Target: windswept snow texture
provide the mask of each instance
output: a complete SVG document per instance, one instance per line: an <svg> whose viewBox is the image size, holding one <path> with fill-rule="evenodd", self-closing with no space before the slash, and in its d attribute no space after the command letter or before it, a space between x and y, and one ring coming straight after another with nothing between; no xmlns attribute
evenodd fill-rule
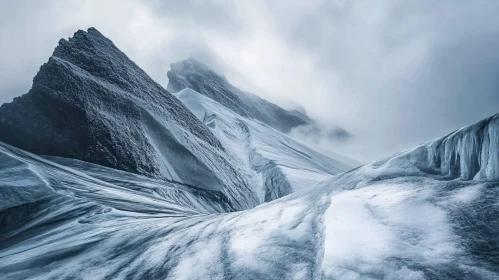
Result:
<svg viewBox="0 0 499 280"><path fill-rule="evenodd" d="M262 201L270 201L291 193L310 187L334 175L350 169L354 167L324 155L307 147L288 136L261 122L243 117L212 100L191 89L185 89L175 94L193 113L197 117L205 123L228 151L239 157L241 161L240 166L247 166L257 174L264 189L260 190Z"/></svg>
<svg viewBox="0 0 499 280"><path fill-rule="evenodd" d="M2 202L0 213L0 279L229 279L296 279L317 278L320 274L320 214L327 200L311 201L294 200L286 203L264 204L250 211L232 212L221 192L198 190L175 183L151 179L137 175L89 164L72 159L50 158L41 158L5 144L0 144L0 198Z"/></svg>
<svg viewBox="0 0 499 280"><path fill-rule="evenodd" d="M256 194L252 192L248 176L240 172L215 136L178 100L154 81L111 42L94 28L90 28L87 32L79 30L68 40L61 40L48 62L42 66L34 79L32 89L26 94L0 106L0 140L36 154L73 158L146 176L176 181L208 190L221 191L226 194L236 210L250 208L259 204Z"/></svg>
<svg viewBox="0 0 499 280"><path fill-rule="evenodd" d="M190 88L204 95L226 107L243 117L256 120L264 123L284 133L288 133L294 128L300 128L298 132L305 131L318 137L326 137L334 141L341 141L349 139L351 137L350 133L339 127L327 127L316 122L310 118L303 112L296 110L288 111L251 93L242 91L230 84L226 78L216 73L205 65L196 60L191 58L186 60L171 64L171 69L167 74L169 79L168 90L173 93Z"/></svg>
<svg viewBox="0 0 499 280"><path fill-rule="evenodd" d="M497 279L499 275L499 178L495 176L466 180L459 176L452 178L420 167L424 162L413 161L422 148L432 148L434 141L417 148L335 176L315 186L245 211L221 213L230 209L219 192L193 193L190 188L68 159L38 157L6 145L0 145L1 200L8 202L0 211L0 278L7 279L313 279ZM488 130L480 130L473 126L461 130L461 137L479 137L478 134L497 130L496 117L488 120ZM449 141L456 133L436 141ZM491 137L489 141L497 144L499 139ZM214 119L207 113L207 123Z"/></svg>
<svg viewBox="0 0 499 280"><path fill-rule="evenodd" d="M318 187L332 191L329 207L324 217L325 235L323 270L325 279L499 279L499 168L497 164L499 137L499 114L459 130L447 136L365 166L350 171L323 182Z"/></svg>

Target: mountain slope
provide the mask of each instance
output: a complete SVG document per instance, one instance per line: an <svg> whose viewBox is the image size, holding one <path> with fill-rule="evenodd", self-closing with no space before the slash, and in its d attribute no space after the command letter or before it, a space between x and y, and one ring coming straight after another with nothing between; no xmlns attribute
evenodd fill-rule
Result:
<svg viewBox="0 0 499 280"><path fill-rule="evenodd" d="M231 161L232 156L228 155L215 136L179 101L155 82L112 43L95 29L91 27L88 32L78 31L67 41L62 39L48 62L42 66L33 81L32 89L26 94L0 106L0 140L33 153L79 159L84 161L152 177L168 179L210 190L223 191L229 198L235 209L243 209L255 206L259 203L251 190L247 175L242 173Z"/></svg>
<svg viewBox="0 0 499 280"><path fill-rule="evenodd" d="M29 93L0 108L0 137L22 149L0 142L0 279L389 279L499 279L499 152L499 114L463 128L444 137L340 174L347 167L339 161L320 154L254 118L248 118L188 88L176 94L187 106L154 83L95 29L77 32L69 42L62 41L47 64L42 67Z"/></svg>
<svg viewBox="0 0 499 280"><path fill-rule="evenodd" d="M227 209L226 204L213 193L207 192L196 199L197 194L186 192L177 185L162 185L148 178L87 164L70 159L63 159L61 165L0 143L0 171L2 182L0 193L2 201L10 194L12 204L0 211L0 279L131 279L273 279L277 277L289 279L297 272L303 277L311 276L321 271L315 262L320 248L320 239L314 238L313 229L318 226L315 208L323 205L315 200L312 206L287 204L286 212L279 205L266 204L253 210L219 214ZM298 254L288 254L290 249ZM266 241L268 247L260 246ZM301 218L300 224L294 219ZM74 166L82 167L75 171Z"/></svg>
<svg viewBox="0 0 499 280"><path fill-rule="evenodd" d="M324 155L300 143L291 137L280 132L261 122L243 117L205 96L191 89L185 89L175 94L193 113L196 117L204 122L221 142L224 147L242 160L240 165L246 165L260 176L263 188L262 201L270 201L296 191L308 188L334 175L355 167L341 161Z"/></svg>
<svg viewBox="0 0 499 280"><path fill-rule="evenodd" d="M167 88L170 92L174 93L187 88L190 88L206 96L233 111L243 117L260 121L282 132L286 133L290 132L293 128L301 127L309 134L324 135L332 140L343 140L348 139L351 135L345 130L339 127L327 127L316 122L303 113L296 110L288 111L253 94L242 91L228 82L226 78L216 73L205 65L196 60L191 58L186 60L171 64L171 69L167 74L169 79L169 83Z"/></svg>
<svg viewBox="0 0 499 280"><path fill-rule="evenodd" d="M190 88L206 96L232 110L244 117L256 119L265 123L283 132L287 132L293 127L308 124L310 120L307 116L302 114L289 112L273 104L254 95L243 92L230 84L225 78L217 74L206 66L199 62L193 59L186 60L171 64L171 69L167 74L169 79L169 83L167 89L171 92L177 92L186 88Z"/></svg>
<svg viewBox="0 0 499 280"><path fill-rule="evenodd" d="M452 145L455 139L489 139L476 146L483 156L486 147L499 144L497 135L499 115L497 115L437 140L338 175L315 186L245 211L217 214L225 209L222 201L212 200L220 207L211 209L202 207L174 208L175 199L152 199L151 190L159 187L143 176L128 188L125 183L132 177L103 170L84 167L81 173L6 145L0 145L1 196L13 190L19 194L16 205L0 212L0 279L76 279L85 277L95 279L158 278L167 279L398 279L496 279L499 275L499 187L496 164L481 165L488 177L472 176L474 180L422 168L429 160L420 156L422 150L431 150L435 143L448 143L449 151L461 150ZM460 153L460 160L473 162L474 153ZM124 204L116 191L131 193ZM108 182L121 179L123 186ZM91 179L96 174L107 180ZM498 152L489 150L490 157ZM79 166L75 163L64 165Z"/></svg>
<svg viewBox="0 0 499 280"><path fill-rule="evenodd" d="M330 206L325 213L325 236L323 269L325 279L388 278L435 279L496 279L499 275L499 206L496 202L499 198L499 167L497 163L499 138L499 114L456 131L446 136L345 173L323 182L317 187L332 190Z"/></svg>

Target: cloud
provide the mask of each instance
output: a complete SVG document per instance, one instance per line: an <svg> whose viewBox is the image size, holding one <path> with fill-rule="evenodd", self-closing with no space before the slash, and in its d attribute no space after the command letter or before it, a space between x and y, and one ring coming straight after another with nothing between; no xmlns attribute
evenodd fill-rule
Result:
<svg viewBox="0 0 499 280"><path fill-rule="evenodd" d="M59 38L72 36L75 30L95 26L158 82L166 87L168 64L192 56L214 67L236 85L279 104L295 103L304 106L308 115L332 126L340 126L357 136L343 145L331 144L331 149L361 160L368 161L426 141L497 112L499 103L499 52L499 23L496 19L499 2L451 0L433 1L357 0L257 1L158 1L55 1L42 2L24 1L1 1L0 6L0 51L3 55L0 65L0 103L26 92L40 65L48 59Z"/></svg>
<svg viewBox="0 0 499 280"><path fill-rule="evenodd" d="M334 145L343 144L350 140L353 136L349 132L342 128L338 127L325 126L325 125L317 123L308 124L295 127L291 130L289 134L293 137L300 140L310 143L315 146L319 146L323 148L327 148L326 144L327 145Z"/></svg>
<svg viewBox="0 0 499 280"><path fill-rule="evenodd" d="M499 24L494 15L499 5L491 2L479 1L470 2L460 1L458 6L454 1L364 1L353 1L316 1L315 5L294 16L293 12L296 8L274 2L270 7L285 22L276 24L281 27L278 32L287 38L288 44L311 58L317 80L314 84L327 83L319 89L328 93L320 95L320 101L312 104L310 94L302 94L298 102L318 112L314 117L326 120L333 120L357 135L355 145L341 148L349 154L358 158L371 159L406 148L447 133L468 123L473 122L496 112L499 104L497 81L497 54Z"/></svg>

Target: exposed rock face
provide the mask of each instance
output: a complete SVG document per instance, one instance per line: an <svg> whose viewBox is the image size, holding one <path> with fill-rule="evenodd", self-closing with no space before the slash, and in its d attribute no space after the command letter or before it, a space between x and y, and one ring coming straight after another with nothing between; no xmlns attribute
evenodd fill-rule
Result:
<svg viewBox="0 0 499 280"><path fill-rule="evenodd" d="M62 39L47 63L42 66L33 81L32 89L26 94L0 106L0 140L25 150L38 154L75 158L88 162L153 177L164 178L213 190L223 190L236 196L240 192L252 200L252 194L247 192L245 179L229 163L230 159L217 139L183 104L153 80L110 41L95 29L90 27L87 32L79 30L68 40ZM240 206L243 208L255 205Z"/></svg>

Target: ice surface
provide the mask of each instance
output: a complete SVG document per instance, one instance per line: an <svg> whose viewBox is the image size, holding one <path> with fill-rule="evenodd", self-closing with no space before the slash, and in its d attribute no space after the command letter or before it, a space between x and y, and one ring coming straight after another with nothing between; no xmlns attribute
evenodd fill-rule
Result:
<svg viewBox="0 0 499 280"><path fill-rule="evenodd" d="M428 168L445 176L453 178L458 177L464 180L481 179L497 179L499 176L499 170L498 166L499 162L499 134L497 128L499 124L499 114L486 119L452 133L446 137L442 138L420 147L417 151L412 153L415 161L418 161L421 168ZM419 157L427 157L426 161L419 159Z"/></svg>

